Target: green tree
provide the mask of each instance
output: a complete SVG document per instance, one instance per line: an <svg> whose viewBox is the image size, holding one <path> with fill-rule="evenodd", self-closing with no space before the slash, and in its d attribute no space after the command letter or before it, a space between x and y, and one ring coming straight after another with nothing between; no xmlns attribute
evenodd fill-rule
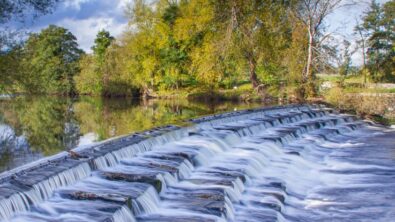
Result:
<svg viewBox="0 0 395 222"><path fill-rule="evenodd" d="M339 73L342 77L343 79L349 74L351 66L351 57L353 53L350 49L351 44L349 41L345 40L344 39L343 44L344 48L343 53L340 57L339 60Z"/></svg>
<svg viewBox="0 0 395 222"><path fill-rule="evenodd" d="M80 61L80 66L81 70L79 74L74 77L76 83L77 91L81 94L103 95L108 93L108 89L109 81L111 75L111 70L106 69L106 54L107 50L111 45L114 40L114 36L113 38L108 31L102 30L98 32L95 40L95 44L92 48L93 51L93 55L85 55Z"/></svg>
<svg viewBox="0 0 395 222"><path fill-rule="evenodd" d="M231 1L215 1L215 22L217 22L219 30L223 30L221 34L225 36L225 49L229 49L235 53L239 54L244 61L240 65L244 66L248 70L250 82L255 89L262 83L269 83L273 77L277 78L280 71L281 64L280 59L290 40L290 26L288 18L291 3L287 1L245 1L233 0Z"/></svg>
<svg viewBox="0 0 395 222"><path fill-rule="evenodd" d="M74 78L75 83L77 92L80 94L101 95L103 87L102 79L99 76L97 71L96 62L93 56L91 55L86 54L81 57L79 63L80 71Z"/></svg>
<svg viewBox="0 0 395 222"><path fill-rule="evenodd" d="M34 93L59 94L70 94L74 92L74 84L73 77L79 70L78 62L83 52L78 46L75 36L66 29L58 26L51 25L37 34L31 34L23 49L23 58L22 62L23 70L23 75L22 84L25 90Z"/></svg>
<svg viewBox="0 0 395 222"><path fill-rule="evenodd" d="M114 40L114 37L110 35L110 33L109 32L105 30L100 30L102 31L99 31L94 42L95 44L92 48L93 51L99 65L101 65L104 63L106 51L107 49L111 44Z"/></svg>
<svg viewBox="0 0 395 222"><path fill-rule="evenodd" d="M394 43L395 39L395 1L393 0L388 2L383 5L383 14L382 25L384 30L381 38L383 42L381 49L384 53L384 57L382 65L382 69L384 74L384 80L389 81L395 82L395 47Z"/></svg>
<svg viewBox="0 0 395 222"><path fill-rule="evenodd" d="M368 58L368 64L367 64L371 77L375 81L387 81L394 80L395 78L393 71L395 69L394 56L395 58L394 41L395 37L394 30L395 19L394 18L394 1L390 1L382 6L374 0L372 0L369 11L367 11L363 17L363 28L369 34L367 54Z"/></svg>
<svg viewBox="0 0 395 222"><path fill-rule="evenodd" d="M193 85L195 83L204 88L213 89L218 86L223 76L222 66L221 62L225 59L221 56L220 47L220 38L218 32L216 35L216 25L214 21L214 6L210 1L200 0L192 0L180 5L180 15L175 22L174 35L183 48L184 58L184 68L188 73L189 78L188 79L189 83Z"/></svg>
<svg viewBox="0 0 395 222"><path fill-rule="evenodd" d="M166 35L158 29L158 24L161 19L159 12L162 9L155 10L143 0L136 0L132 6L128 10L129 20L129 24L134 27L135 30L127 34L126 47L132 52L129 55L129 59L126 65L128 68L128 72L133 80L133 84L140 88L143 96L150 96L157 85L161 78L159 75L160 63L160 45L167 41L167 35Z"/></svg>
<svg viewBox="0 0 395 222"><path fill-rule="evenodd" d="M368 72L366 68L367 66L367 57L366 53L367 43L368 34L362 25L357 21L357 24L355 28L354 29L354 34L358 36L357 42L356 42L360 48L362 52L363 67L362 67L361 71L363 75L364 79L364 84L368 83L367 82L367 76Z"/></svg>
<svg viewBox="0 0 395 222"><path fill-rule="evenodd" d="M18 91L18 87L20 80L24 77L22 76L21 75L21 68L20 64L22 55L22 50L21 46L16 46L10 50L6 51L0 52L0 92L11 92Z"/></svg>
<svg viewBox="0 0 395 222"><path fill-rule="evenodd" d="M0 92L8 91L12 91L18 79L18 77L20 66L19 62L21 57L20 54L20 45L18 40L21 34L20 30L11 30L5 27L1 27L0 36ZM50 13L53 8L59 0L20 0L16 1L12 0L0 0L0 24L5 24L11 20L17 19L23 21L28 14L36 17L43 14Z"/></svg>

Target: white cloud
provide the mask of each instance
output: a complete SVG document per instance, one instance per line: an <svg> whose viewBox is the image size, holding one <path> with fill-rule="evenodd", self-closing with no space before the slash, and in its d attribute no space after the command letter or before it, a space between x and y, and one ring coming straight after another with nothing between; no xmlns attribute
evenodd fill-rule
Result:
<svg viewBox="0 0 395 222"><path fill-rule="evenodd" d="M353 33L358 20L361 20L361 17L366 10L368 10L370 4L370 0L364 1L360 0L357 4L352 6L344 7L338 9L328 17L327 21L328 27L327 31L334 35L338 42L342 42L343 38L351 42L351 50L353 50L357 47L356 42L357 37ZM362 51L358 49L352 56L352 64L358 66L363 64L363 60ZM390 0L378 0L377 3L384 4Z"/></svg>
<svg viewBox="0 0 395 222"><path fill-rule="evenodd" d="M91 52L91 48L93 44L95 37L99 30L104 29L110 32L112 36L117 36L121 34L126 27L128 23L121 23L117 22L114 18L108 17L93 17L88 19L80 20L76 20L67 18L63 20L56 24L57 25L64 27L70 30L77 38L79 44L82 49L87 52Z"/></svg>
<svg viewBox="0 0 395 222"><path fill-rule="evenodd" d="M81 8L81 4L91 1L92 0L66 0L68 1L63 2L64 7L69 8L74 8L78 10L82 9Z"/></svg>

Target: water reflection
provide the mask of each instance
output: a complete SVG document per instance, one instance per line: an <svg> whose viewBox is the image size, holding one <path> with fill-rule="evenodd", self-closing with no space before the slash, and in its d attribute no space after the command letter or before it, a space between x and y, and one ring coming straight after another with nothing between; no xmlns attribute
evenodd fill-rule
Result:
<svg viewBox="0 0 395 222"><path fill-rule="evenodd" d="M197 116L238 109L246 109L263 105L258 103L243 103L227 102L210 104L181 100L158 100L140 101L124 98L108 99L88 97L82 97L78 99L51 97L16 97L16 98L0 100L0 172L5 171L46 156L55 154L61 151L71 149L79 145L83 145L113 137L147 129L157 126L179 122L184 119L192 118Z"/></svg>

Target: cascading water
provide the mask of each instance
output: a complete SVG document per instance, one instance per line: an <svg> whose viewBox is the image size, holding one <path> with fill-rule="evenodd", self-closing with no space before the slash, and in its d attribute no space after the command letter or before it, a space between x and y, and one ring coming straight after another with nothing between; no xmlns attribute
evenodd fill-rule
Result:
<svg viewBox="0 0 395 222"><path fill-rule="evenodd" d="M192 120L196 125L185 128L172 128L138 134L130 140L135 142L113 143L88 150L76 150L77 161L70 170L64 170L36 183L29 183L19 179L23 174L5 180L0 186L0 191L8 191L0 198L0 218L9 221L158 221L327 221L391 221L395 216L395 192L392 188L395 184L395 131L358 120L350 116L334 113L327 108L306 106L289 106L285 107L231 113Z"/></svg>

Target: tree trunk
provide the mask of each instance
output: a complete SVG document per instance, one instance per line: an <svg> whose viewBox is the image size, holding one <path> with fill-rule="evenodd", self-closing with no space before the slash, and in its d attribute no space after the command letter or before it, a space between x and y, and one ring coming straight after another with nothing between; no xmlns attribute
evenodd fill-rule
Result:
<svg viewBox="0 0 395 222"><path fill-rule="evenodd" d="M364 81L364 86L366 86L367 80L367 74L365 68L366 70L366 60L365 45L365 41L366 40L362 39L362 48L363 52L362 50L363 54L363 67L362 71L363 69Z"/></svg>
<svg viewBox="0 0 395 222"><path fill-rule="evenodd" d="M309 35L308 53L306 68L306 72L304 77L304 81L307 82L311 77L312 73L311 66L312 68L313 51L313 44L314 38L313 40L313 35L310 30Z"/></svg>
<svg viewBox="0 0 395 222"><path fill-rule="evenodd" d="M313 59L313 48L315 44L314 40L314 36L315 34L313 31L309 30L309 35L308 54L306 68L306 72L303 79L305 86L305 93L307 93L307 96L312 96L312 97L316 96L316 92L312 67Z"/></svg>
<svg viewBox="0 0 395 222"><path fill-rule="evenodd" d="M249 68L250 76L250 80L252 84L253 88L257 88L259 86L259 82L256 74L256 63L255 59L252 56L248 56Z"/></svg>

